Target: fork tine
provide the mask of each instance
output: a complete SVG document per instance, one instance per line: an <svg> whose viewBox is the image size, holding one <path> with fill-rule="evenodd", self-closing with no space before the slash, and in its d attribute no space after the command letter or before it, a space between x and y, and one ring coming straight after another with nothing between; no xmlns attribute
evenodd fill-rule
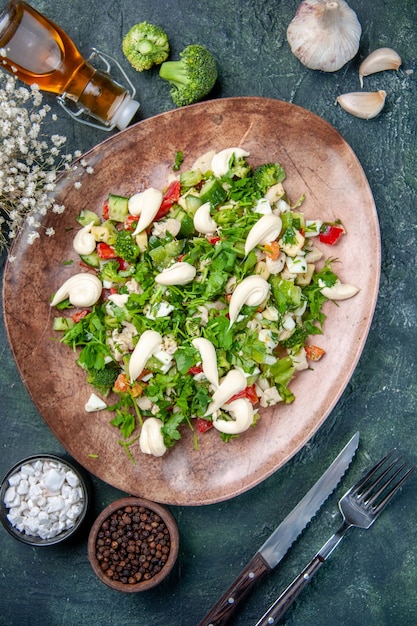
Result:
<svg viewBox="0 0 417 626"><path fill-rule="evenodd" d="M405 467L405 462L396 470L394 474L391 473L401 460L402 456L398 456L376 477L366 490L359 493L362 500L366 503L371 505L376 501L378 497Z"/></svg>
<svg viewBox="0 0 417 626"><path fill-rule="evenodd" d="M374 476L379 470L393 455L396 451L395 447L384 457L375 465L369 470L367 474L360 479L354 486L351 491L352 494L362 494L362 489ZM372 480L369 484L371 486L374 484Z"/></svg>
<svg viewBox="0 0 417 626"><path fill-rule="evenodd" d="M406 481L415 470L417 466L412 466L402 477L396 484L393 484L382 500L375 506L373 508L375 515L379 515L381 512L396 493ZM392 483L392 481L400 472L405 467L404 463L395 474L386 486Z"/></svg>

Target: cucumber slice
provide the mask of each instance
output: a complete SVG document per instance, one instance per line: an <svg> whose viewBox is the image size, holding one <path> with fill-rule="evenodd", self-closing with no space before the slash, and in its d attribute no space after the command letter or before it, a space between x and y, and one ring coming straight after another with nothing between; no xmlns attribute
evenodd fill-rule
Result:
<svg viewBox="0 0 417 626"><path fill-rule="evenodd" d="M110 194L108 198L109 219L113 221L121 222L125 221L128 215L128 198L126 197Z"/></svg>
<svg viewBox="0 0 417 626"><path fill-rule="evenodd" d="M197 210L203 203L200 197L191 194L186 196L185 197L185 209L190 217L193 217Z"/></svg>
<svg viewBox="0 0 417 626"><path fill-rule="evenodd" d="M53 321L53 329L54 331L58 331L65 332L74 326L74 322L71 318L63 317L55 317Z"/></svg>
<svg viewBox="0 0 417 626"><path fill-rule="evenodd" d="M202 203L209 202L213 207L217 207L225 201L227 197L227 193L221 184L219 180L215 178L211 178L206 181L202 187L200 193L200 198Z"/></svg>
<svg viewBox="0 0 417 626"><path fill-rule="evenodd" d="M80 255L80 257L83 262L91 267L95 268L99 268L100 266L100 260L98 255L96 251L93 251L92 253L85 255Z"/></svg>
<svg viewBox="0 0 417 626"><path fill-rule="evenodd" d="M92 223L92 221L94 226L98 226L101 222L101 221L98 215L92 211L88 209L83 209L79 214L76 219L78 223L84 227Z"/></svg>

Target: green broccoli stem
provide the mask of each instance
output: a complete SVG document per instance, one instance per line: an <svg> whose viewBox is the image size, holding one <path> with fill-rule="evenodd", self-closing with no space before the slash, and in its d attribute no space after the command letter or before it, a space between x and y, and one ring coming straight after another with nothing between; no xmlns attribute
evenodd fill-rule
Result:
<svg viewBox="0 0 417 626"><path fill-rule="evenodd" d="M159 74L161 78L166 80L170 82L175 85L188 85L190 81L189 74L184 67L184 64L182 60L177 61L166 61L161 65Z"/></svg>
<svg viewBox="0 0 417 626"><path fill-rule="evenodd" d="M150 54L157 51L159 49L152 42L146 39L142 40L137 43L137 51L144 55Z"/></svg>

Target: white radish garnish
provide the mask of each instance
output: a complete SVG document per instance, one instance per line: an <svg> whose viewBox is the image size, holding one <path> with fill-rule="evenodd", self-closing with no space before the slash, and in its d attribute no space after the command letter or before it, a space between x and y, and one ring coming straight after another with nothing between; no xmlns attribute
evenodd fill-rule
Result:
<svg viewBox="0 0 417 626"><path fill-rule="evenodd" d="M127 208L132 215L140 215L139 220L136 228L133 234L135 236L146 229L153 221L158 212L159 209L162 202L163 195L160 190L153 188L149 188L139 194L136 194L136 199L134 203L132 201L132 206ZM131 212L133 209L134 213Z"/></svg>
<svg viewBox="0 0 417 626"><path fill-rule="evenodd" d="M270 284L263 278L257 275L253 275L246 278L240 283L237 286L232 295L229 305L229 313L230 323L229 328L235 322L243 305L254 306L260 305L268 296L270 289Z"/></svg>
<svg viewBox="0 0 417 626"><path fill-rule="evenodd" d="M139 440L140 449L144 453L159 457L163 455L167 449L164 443L163 436L161 430L163 424L161 420L154 417L150 417L145 420L142 427Z"/></svg>
<svg viewBox="0 0 417 626"><path fill-rule="evenodd" d="M229 163L232 156L235 155L236 158L246 157L251 154L245 150L241 148L236 147L234 148L228 148L221 151L215 154L212 159L211 164L211 169L216 177L220 177L224 175L228 172L229 168Z"/></svg>
<svg viewBox="0 0 417 626"><path fill-rule="evenodd" d="M216 411L233 396L246 388L247 384L247 380L246 377L242 371L237 369L231 369L226 375L221 382L219 386L212 396L212 401L207 410L205 415L210 415Z"/></svg>
<svg viewBox="0 0 417 626"><path fill-rule="evenodd" d="M92 274L86 273L80 273L68 278L55 294L49 306L55 306L67 298L73 306L82 307L88 307L94 305L100 297L102 292L102 284L98 277Z"/></svg>
<svg viewBox="0 0 417 626"><path fill-rule="evenodd" d="M155 277L155 281L159 284L168 286L171 285L184 285L192 281L196 274L196 269L188 263L184 262L176 262Z"/></svg>
<svg viewBox="0 0 417 626"><path fill-rule="evenodd" d="M210 202L206 202L199 207L196 212L194 216L194 227L196 231L202 234L212 234L216 231L217 225L210 215Z"/></svg>
<svg viewBox="0 0 417 626"><path fill-rule="evenodd" d="M147 330L142 333L131 355L128 368L128 372L130 380L135 381L144 368L147 360L156 352L161 349L162 337L157 331Z"/></svg>
<svg viewBox="0 0 417 626"><path fill-rule="evenodd" d="M269 213L260 218L254 225L249 232L245 244L245 255L248 255L251 250L258 245L269 243L277 239L282 229L282 221L280 217L272 213Z"/></svg>
<svg viewBox="0 0 417 626"><path fill-rule="evenodd" d="M89 255L95 250L96 246L96 241L94 237L91 233L91 229L94 224L94 221L85 226L78 232L74 238L73 243L73 247L76 252L80 255Z"/></svg>
<svg viewBox="0 0 417 626"><path fill-rule="evenodd" d="M202 337L193 339L192 344L196 350L198 350L201 356L203 372L208 380L216 387L218 387L219 383L216 352L215 348L211 341Z"/></svg>
<svg viewBox="0 0 417 626"><path fill-rule="evenodd" d="M213 417L213 426L219 431L226 434L239 434L247 430L252 425L254 414L253 406L250 401L245 398L239 398L225 405L221 408L229 413L233 419L229 420L222 419L222 415Z"/></svg>

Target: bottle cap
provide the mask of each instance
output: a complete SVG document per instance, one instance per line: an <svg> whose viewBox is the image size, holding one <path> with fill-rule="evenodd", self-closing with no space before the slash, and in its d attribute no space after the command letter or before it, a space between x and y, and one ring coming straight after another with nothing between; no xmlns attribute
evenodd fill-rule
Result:
<svg viewBox="0 0 417 626"><path fill-rule="evenodd" d="M117 126L121 130L125 129L129 124L133 117L137 111L140 105L138 101L132 99L130 95L127 93L122 102L116 111L115 114L111 120L111 124Z"/></svg>

